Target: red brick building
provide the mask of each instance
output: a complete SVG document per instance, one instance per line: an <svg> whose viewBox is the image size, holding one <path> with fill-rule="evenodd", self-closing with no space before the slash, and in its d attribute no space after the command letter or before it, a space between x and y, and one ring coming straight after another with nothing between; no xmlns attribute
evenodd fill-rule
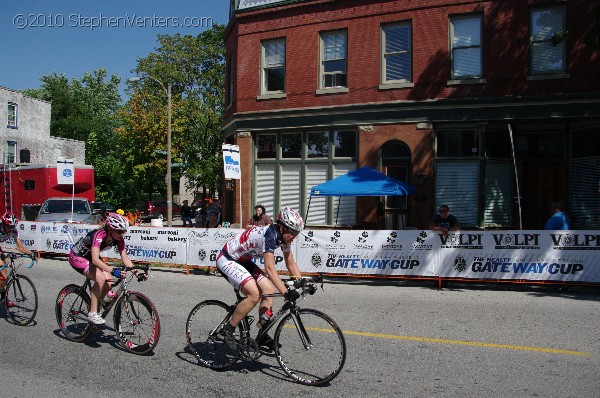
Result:
<svg viewBox="0 0 600 398"><path fill-rule="evenodd" d="M600 22L599 3L583 0L479 0L475 1L307 0L232 0L231 17L226 33L227 103L224 131L227 143L240 145L242 178L225 196L225 217L239 223L240 202L244 220L251 216L254 205L261 202L272 216L285 204L306 213L311 187L365 165L417 187L417 194L408 197L312 198L307 225L349 225L365 228L426 228L440 204L447 204L465 228L510 228L541 229L549 215L549 203L559 201L564 204L576 228L600 228L600 53L585 42Z"/></svg>

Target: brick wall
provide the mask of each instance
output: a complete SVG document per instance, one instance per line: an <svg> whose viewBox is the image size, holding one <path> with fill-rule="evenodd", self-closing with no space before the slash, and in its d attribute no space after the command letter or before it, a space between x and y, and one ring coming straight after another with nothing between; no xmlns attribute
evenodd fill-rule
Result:
<svg viewBox="0 0 600 398"><path fill-rule="evenodd" d="M444 98L526 96L596 91L600 90L600 55L589 51L582 44L581 35L589 29L589 9L595 3L582 0L562 1L511 0L499 1L351 1L337 2L323 0L293 4L238 14L226 37L228 60L233 53L236 64L236 99L233 106L228 109L227 117L233 113L393 101L417 101ZM528 81L529 65L529 12L532 6L566 4L568 24L578 24L582 28L567 41L569 79ZM448 35L448 16L474 12L483 13L484 84L449 86ZM383 22L412 21L413 45L413 88L388 90L380 90L380 27ZM348 29L348 93L321 95L315 93L318 86L319 32L335 29ZM286 98L259 101L255 98L259 95L260 59L260 41L279 37L286 37Z"/></svg>

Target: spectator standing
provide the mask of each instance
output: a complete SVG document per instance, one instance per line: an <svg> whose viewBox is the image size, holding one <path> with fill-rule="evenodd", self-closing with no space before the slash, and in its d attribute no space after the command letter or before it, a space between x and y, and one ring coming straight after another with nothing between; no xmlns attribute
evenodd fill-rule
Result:
<svg viewBox="0 0 600 398"><path fill-rule="evenodd" d="M254 226L267 226L273 223L272 219L266 214L266 210L264 206L260 204L255 206L255 213L246 224L246 228L250 228Z"/></svg>
<svg viewBox="0 0 600 398"><path fill-rule="evenodd" d="M439 209L439 213L434 216L430 224L430 229L434 231L439 231L446 235L447 235L449 231L459 231L461 228L460 224L457 218L453 215L449 213L449 207L446 205L441 205Z"/></svg>
<svg viewBox="0 0 600 398"><path fill-rule="evenodd" d="M188 204L188 200L184 200L182 206L180 210L183 223L183 227L186 227L188 222L190 227L193 227L192 216L193 216L191 207Z"/></svg>
<svg viewBox="0 0 600 398"><path fill-rule="evenodd" d="M544 227L545 230L571 230L571 224L570 220L566 214L563 210L561 203L557 202L553 202L550 207L552 215L546 223Z"/></svg>

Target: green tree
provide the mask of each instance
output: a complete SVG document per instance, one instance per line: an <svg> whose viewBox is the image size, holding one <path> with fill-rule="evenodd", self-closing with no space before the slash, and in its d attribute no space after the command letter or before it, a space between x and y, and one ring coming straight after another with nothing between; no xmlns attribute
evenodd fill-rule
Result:
<svg viewBox="0 0 600 398"><path fill-rule="evenodd" d="M137 153L127 158L135 165L135 173L140 173L140 189L149 194L164 189L165 161L164 156L157 156L156 150L166 150L166 104L165 87L170 83L172 87L172 162L184 164L184 168L173 168L173 181L184 174L191 182L189 188L207 187L216 190L222 179L220 149L222 138L220 126L223 114L225 65L224 58L223 25L216 25L196 36L158 35L159 45L154 52L139 60L135 72L142 77L147 76L158 80L161 84L147 77L130 89L134 92L122 115L125 122L120 132L121 137L144 136L145 145L136 145Z"/></svg>

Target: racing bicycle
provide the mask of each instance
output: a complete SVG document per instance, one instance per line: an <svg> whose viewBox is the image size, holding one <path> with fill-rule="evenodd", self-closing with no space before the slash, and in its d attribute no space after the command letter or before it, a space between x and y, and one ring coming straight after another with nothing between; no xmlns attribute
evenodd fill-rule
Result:
<svg viewBox="0 0 600 398"><path fill-rule="evenodd" d="M9 266L10 269L5 282L0 289L0 293L2 293L4 298L4 305L9 317L15 324L23 326L27 325L32 322L37 312L38 306L38 295L35 287L32 281L26 276L18 274L17 270L29 260L32 262L26 268L32 268L37 259L34 253L29 254L5 252L5 256L9 259L8 264L2 264L1 269ZM13 304L10 307L9 302Z"/></svg>
<svg viewBox="0 0 600 398"><path fill-rule="evenodd" d="M135 277L140 282L146 279L150 272L150 265L136 266L130 269L121 264L122 273L126 270L141 270L141 273L131 273L124 278L116 280L112 288L116 298L106 305L99 303L98 311L104 319L114 307L113 317L114 329L119 341L125 349L134 354L143 355L152 352L159 340L160 334L160 321L158 313L153 303L144 294L128 290L128 284ZM87 277L83 285L70 284L64 287L58 295L55 306L56 318L61 331L67 339L76 342L84 342L92 332L99 331L100 327L89 322L87 318L90 302L91 280Z"/></svg>
<svg viewBox="0 0 600 398"><path fill-rule="evenodd" d="M237 300L235 304L229 305L217 300L207 300L196 305L189 314L186 324L186 338L190 350L201 364L214 370L226 370L240 358L254 360L261 354L257 341L262 341L270 330L275 328L273 340L275 353L278 362L287 375L300 384L311 385L323 385L334 379L343 368L346 356L346 343L342 331L335 321L321 311L299 307L296 301L286 300L281 308L258 333L256 339L251 338L251 327L255 317L248 315L241 321L235 333L236 347L230 347L220 333L221 328L229 321L237 305L244 297L235 289ZM302 299L317 292L316 284L324 282L322 276L306 278L285 281L288 287L297 289ZM280 292L275 294L266 296L281 296Z"/></svg>

